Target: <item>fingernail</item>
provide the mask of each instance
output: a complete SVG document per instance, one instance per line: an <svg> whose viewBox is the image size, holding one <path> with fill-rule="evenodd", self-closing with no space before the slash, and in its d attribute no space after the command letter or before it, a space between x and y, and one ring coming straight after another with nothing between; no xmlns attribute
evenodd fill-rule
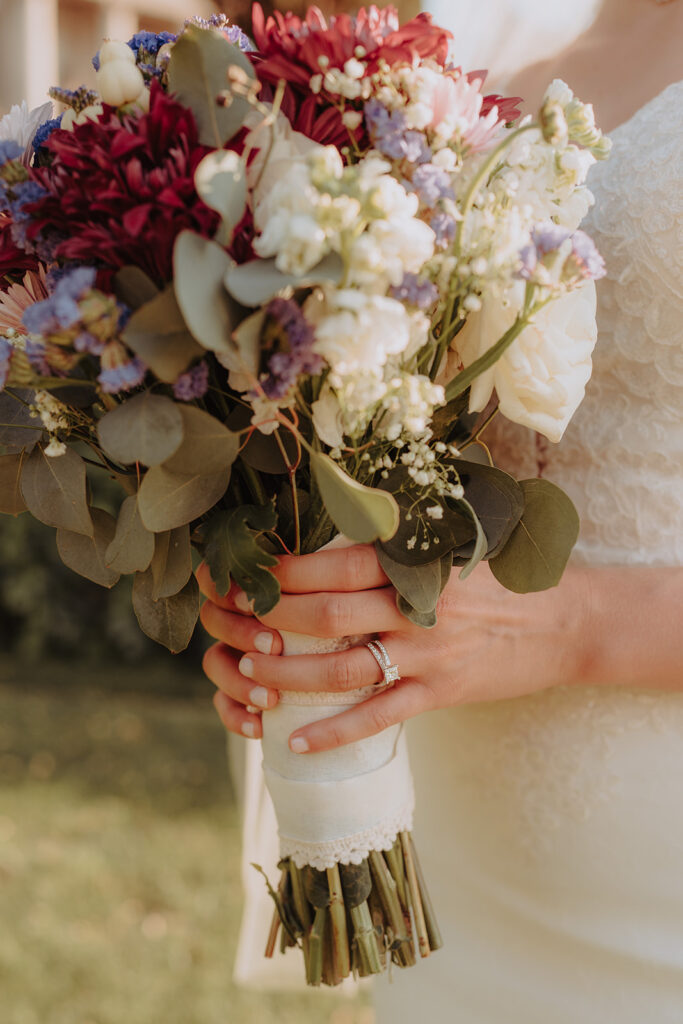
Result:
<svg viewBox="0 0 683 1024"><path fill-rule="evenodd" d="M257 634L254 638L254 646L256 650L264 654L268 655L271 653L273 646L273 635L270 633L263 632Z"/></svg>
<svg viewBox="0 0 683 1024"><path fill-rule="evenodd" d="M235 595L234 599L236 607L241 611L246 612L252 612L250 601L245 592L240 590Z"/></svg>
<svg viewBox="0 0 683 1024"><path fill-rule="evenodd" d="M248 738L254 739L256 736L256 723L249 721L242 723L241 730L244 736Z"/></svg>
<svg viewBox="0 0 683 1024"><path fill-rule="evenodd" d="M290 740L290 747L293 753L305 753L310 749L307 740L301 736L297 736Z"/></svg>
<svg viewBox="0 0 683 1024"><path fill-rule="evenodd" d="M265 687L259 686L254 688L250 691L249 698L251 703L261 708L268 709L269 692Z"/></svg>
<svg viewBox="0 0 683 1024"><path fill-rule="evenodd" d="M254 674L254 664L252 659L248 657L243 657L240 661L238 667L241 674L248 678L253 678Z"/></svg>

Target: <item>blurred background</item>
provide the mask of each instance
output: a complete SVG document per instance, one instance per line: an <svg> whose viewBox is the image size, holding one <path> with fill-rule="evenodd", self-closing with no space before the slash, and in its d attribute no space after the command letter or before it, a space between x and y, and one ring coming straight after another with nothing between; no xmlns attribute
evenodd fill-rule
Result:
<svg viewBox="0 0 683 1024"><path fill-rule="evenodd" d="M66 570L56 552L54 533L25 514L15 519L0 515L0 922L0 1021L4 1024L365 1024L373 1024L367 999L346 999L320 994L289 995L248 992L230 983L240 911L238 811L227 765L225 735L211 707L213 688L201 675L201 656L207 641L199 635L188 651L174 659L139 633L125 581L109 593ZM220 4L204 0L0 0L0 116L25 97L31 107L44 102L49 85L95 84L90 60L104 37L127 39L140 29L177 31L186 16L225 10L249 32L249 0ZM530 0L432 0L425 7L455 32L455 59L470 67L490 66L501 83L523 63L548 55L581 31L593 14L597 0L575 0L570 6ZM319 4L328 13L356 7L340 1ZM403 19L417 13L418 3L399 2ZM107 488L98 483L97 505L108 506ZM302 10L297 1L263 6Z"/></svg>

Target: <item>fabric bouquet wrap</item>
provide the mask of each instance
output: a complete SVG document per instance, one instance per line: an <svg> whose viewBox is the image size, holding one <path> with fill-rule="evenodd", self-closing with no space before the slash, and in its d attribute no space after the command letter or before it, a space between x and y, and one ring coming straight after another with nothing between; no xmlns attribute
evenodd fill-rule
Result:
<svg viewBox="0 0 683 1024"><path fill-rule="evenodd" d="M596 337L594 281L605 273L601 257L579 225L593 200L585 182L589 167L610 150L591 112L560 80L550 84L540 112L521 117L518 99L485 93L485 74L460 68L450 35L423 14L401 26L392 6L324 19L319 10L267 18L255 3L248 34L225 15L189 19L177 34L141 32L128 41L105 40L93 61L93 88L50 89L50 101L33 111L19 104L0 120L0 512L31 515L54 529L63 563L101 587L131 575L133 608L143 631L174 653L188 646L200 614L192 551L208 565L219 596L241 587L258 617L272 610L281 595L273 569L281 555L314 552L331 543L374 545L402 614L426 630L436 625L437 605L454 567L462 579L483 561L503 586L523 594L557 585L579 531L570 498L545 479L517 480L495 466L484 435L495 415L559 440L583 396ZM264 772L279 817L281 878L268 887L276 905L265 952L301 946L308 983L335 985L344 978L412 964L441 943L411 835L414 794L401 727L338 750L300 757L287 746L291 731L377 693L370 687L345 695L288 693L263 718ZM284 654L328 651L332 642L288 633ZM402 686L388 653L384 683ZM345 646L376 642L382 637L348 637Z"/></svg>

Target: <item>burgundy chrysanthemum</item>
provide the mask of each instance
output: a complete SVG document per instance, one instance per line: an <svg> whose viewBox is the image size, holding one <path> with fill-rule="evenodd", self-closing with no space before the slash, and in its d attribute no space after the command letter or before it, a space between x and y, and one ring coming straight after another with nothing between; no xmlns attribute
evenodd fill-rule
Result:
<svg viewBox="0 0 683 1024"><path fill-rule="evenodd" d="M40 264L36 255L25 252L16 245L12 236L12 217L0 211L0 290L7 288L10 282L6 279L11 277L19 279L25 271L33 271L37 273L40 269Z"/></svg>
<svg viewBox="0 0 683 1024"><path fill-rule="evenodd" d="M67 262L83 262L110 273L128 263L141 267L159 285L172 280L172 257L174 240L181 231L188 228L210 238L218 226L218 216L199 199L193 183L195 169L209 149L199 143L196 122L191 111L164 93L158 83L152 82L149 114L122 117L113 107L107 107L98 120L74 126L73 131L56 130L45 144L52 157L51 165L31 170L32 177L47 190L47 196L29 206L33 222L28 236L40 236L50 244L55 258Z"/></svg>

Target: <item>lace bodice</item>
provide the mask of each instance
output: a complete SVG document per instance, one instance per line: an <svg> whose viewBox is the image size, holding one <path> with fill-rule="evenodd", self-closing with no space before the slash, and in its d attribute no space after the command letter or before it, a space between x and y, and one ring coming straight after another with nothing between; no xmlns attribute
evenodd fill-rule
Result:
<svg viewBox="0 0 683 1024"><path fill-rule="evenodd" d="M573 558L585 564L683 564L683 267L683 82L673 84L612 133L613 150L609 160L592 167L589 184L597 200L585 224L607 263L607 277L598 284L598 341L594 355L594 370L582 404L559 445L553 445L528 430L500 420L489 435L499 464L521 478L542 475L564 487L578 508L582 530Z"/></svg>

